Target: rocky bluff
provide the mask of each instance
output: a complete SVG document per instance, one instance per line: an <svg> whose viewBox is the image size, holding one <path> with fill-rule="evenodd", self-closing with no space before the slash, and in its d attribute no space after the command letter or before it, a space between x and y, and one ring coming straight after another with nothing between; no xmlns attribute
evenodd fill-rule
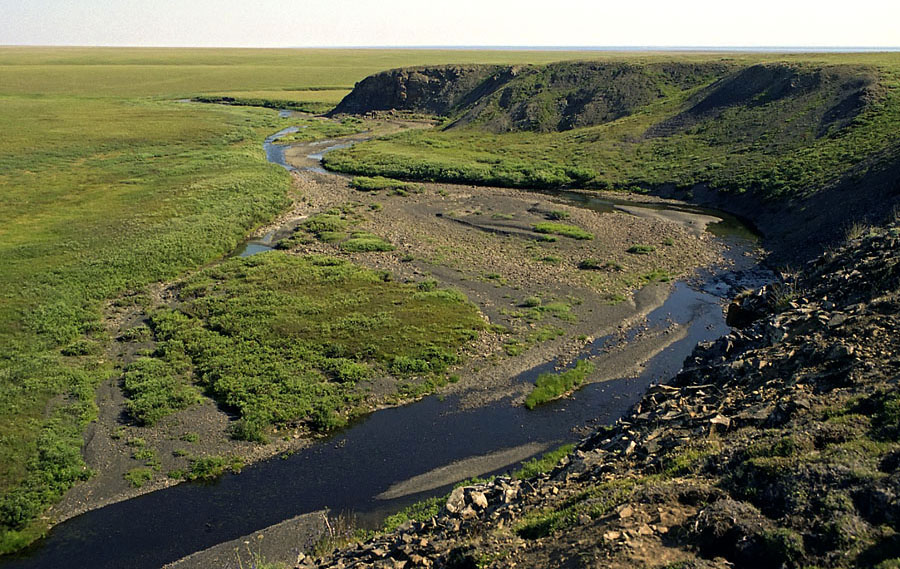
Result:
<svg viewBox="0 0 900 569"><path fill-rule="evenodd" d="M735 330L719 340L698 346L677 378L654 387L615 425L598 429L549 473L526 481L504 478L452 491L438 516L409 522L392 533L336 551L319 559L304 558L298 567L665 567L669 568L846 567L897 568L900 559L900 230L896 222L882 228L861 227L845 245L824 254L776 284L741 295L728 309Z"/></svg>

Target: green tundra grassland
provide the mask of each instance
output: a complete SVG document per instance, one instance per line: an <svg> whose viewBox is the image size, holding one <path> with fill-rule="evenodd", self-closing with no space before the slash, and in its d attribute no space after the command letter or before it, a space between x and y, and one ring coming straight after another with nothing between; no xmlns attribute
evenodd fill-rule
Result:
<svg viewBox="0 0 900 569"><path fill-rule="evenodd" d="M200 95L334 105L359 80L376 71L401 65L473 62L539 62L576 57L575 53L422 51L25 48L0 48L0 253L0 552L15 550L39 536L48 526L42 515L76 481L89 476L80 453L83 427L95 416L94 387L115 370L105 358L107 334L100 321L103 302L155 282L171 279L216 259L234 248L250 230L271 219L288 204L289 175L282 168L267 163L261 146L263 138L288 124L270 109L182 103L177 100Z"/></svg>
<svg viewBox="0 0 900 569"><path fill-rule="evenodd" d="M896 159L900 140L900 54L877 54L668 56L668 62L700 64L693 68L668 66L656 56L634 57L607 74L619 83L607 93L610 119L586 120L590 107L567 116L558 109L573 106L590 90L589 82L603 74L569 62L521 72L495 93L450 109L438 129L403 133L328 154L325 164L331 169L360 175L500 186L557 188L564 185L603 189L646 191L668 186L684 190L700 185L734 195L753 194L767 200L811 196L830 184L864 176L878 166L879 159ZM850 103L849 93L867 83L858 107ZM752 64L769 64L768 68L747 69Z"/></svg>
<svg viewBox="0 0 900 569"><path fill-rule="evenodd" d="M783 59L775 55L668 54L648 55L567 52L351 50L279 50L0 48L0 269L0 553L18 549L37 538L50 523L44 512L77 481L90 476L80 455L83 427L95 417L94 388L115 371L105 355L109 338L101 319L104 303L157 282L171 280L223 257L250 231L275 217L288 204L289 174L266 162L261 144L264 137L290 123L271 110L240 103L323 110L339 101L357 82L372 73L393 67L450 63L543 63L584 58L637 61L681 60L694 62L727 59L748 63ZM670 100L621 122L559 133L426 132L377 142L335 157L335 165L367 173L414 178L412 173L375 165L393 155L408 163L453 160L461 165L501 163L507 155L539 172L546 163L552 172L571 155L581 156L596 185L622 186L666 179L669 162L657 162L649 169L642 150L622 151L612 139L625 137L652 114L669 110L688 94L673 94ZM867 120L888 121L880 126L856 129L860 137L821 149L829 158L824 167L884 145L879 133L898 131L898 57L877 55L809 56L808 61L877 67L886 94ZM691 133L673 146L652 147L652 153L676 152L667 158L687 180L712 157ZM253 438L253 423L279 419L247 407L245 436ZM238 105L208 105L178 101L199 96L230 99ZM539 175L518 184L551 185L572 180ZM182 328L165 328L162 314L157 319L158 333L184 340ZM396 357L413 355L384 353L375 365L390 366ZM465 322L472 314L461 302L457 316ZM421 141L428 143L427 157L415 149ZM721 156L723 171L738 172ZM187 354L195 366L203 353ZM479 182L481 174L458 179Z"/></svg>

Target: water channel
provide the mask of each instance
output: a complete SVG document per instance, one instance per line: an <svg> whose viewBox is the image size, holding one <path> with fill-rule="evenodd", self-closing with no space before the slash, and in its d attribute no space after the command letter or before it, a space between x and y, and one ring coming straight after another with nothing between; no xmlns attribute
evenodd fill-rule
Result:
<svg viewBox="0 0 900 569"><path fill-rule="evenodd" d="M737 289L760 284L771 276L748 253L754 246L752 232L733 217L709 210L701 211L724 220L713 234L727 242L729 266L704 271L689 280L676 282L665 304L648 315L643 328L666 328L674 322L687 329L687 335L655 355L637 376L588 385L572 396L530 411L504 400L475 409L460 410L456 397L431 396L413 404L377 411L342 431L292 455L267 460L245 468L239 475L228 474L212 484L185 483L88 512L54 527L47 537L23 554L0 561L2 569L70 567L156 569L193 552L240 537L298 515L325 508L355 513L363 523L374 525L387 514L424 497L448 491L448 486L388 500L377 497L395 484L457 461L533 443L548 447L577 440L587 427L614 422L637 400L650 384L672 378L697 342L714 339L728 332L723 316L723 301ZM276 137L293 131L287 129L265 140L268 159L291 170ZM234 254L245 256L269 250L272 246L272 234L245 242ZM566 202L599 210L622 205L579 195L560 195ZM581 357L602 354L614 340L606 336L589 345ZM533 381L540 372L553 368L552 361L521 374L519 381Z"/></svg>

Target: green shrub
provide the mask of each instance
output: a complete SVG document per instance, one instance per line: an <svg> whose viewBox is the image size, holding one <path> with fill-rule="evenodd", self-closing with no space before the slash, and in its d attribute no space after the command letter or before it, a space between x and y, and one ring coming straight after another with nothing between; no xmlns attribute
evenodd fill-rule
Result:
<svg viewBox="0 0 900 569"><path fill-rule="evenodd" d="M446 501L448 496L436 496L415 503L390 516L386 517L382 526L382 531L387 532L392 532L405 523L411 521L425 522L438 515Z"/></svg>
<svg viewBox="0 0 900 569"><path fill-rule="evenodd" d="M600 270L604 268L604 263L598 260L589 258L583 260L578 263L578 268L582 270Z"/></svg>
<svg viewBox="0 0 900 569"><path fill-rule="evenodd" d="M528 345L518 340L512 339L514 340L507 340L503 345L504 350L507 355L512 357L520 355L528 349Z"/></svg>
<svg viewBox="0 0 900 569"><path fill-rule="evenodd" d="M179 410L184 409L200 400L199 395L194 387L186 383L182 374L170 363L160 359L144 357L136 360L126 368L123 378L124 391L127 397L126 406L130 415L141 425L153 425L161 419Z"/></svg>
<svg viewBox="0 0 900 569"><path fill-rule="evenodd" d="M553 210L549 212L544 216L549 220L554 221L559 221L569 219L572 215L568 212L560 210Z"/></svg>
<svg viewBox="0 0 900 569"><path fill-rule="evenodd" d="M655 251L656 249L654 246L641 244L635 244L627 249L627 252L633 254L649 254Z"/></svg>
<svg viewBox="0 0 900 569"><path fill-rule="evenodd" d="M389 367L391 372L399 375L420 374L431 372L431 367L428 361L420 358L415 358L407 356L396 356Z"/></svg>
<svg viewBox="0 0 900 569"><path fill-rule="evenodd" d="M594 238L594 235L577 226L553 222L542 222L534 225L533 228L535 232L545 234L555 234L579 240L590 240Z"/></svg>
<svg viewBox="0 0 900 569"><path fill-rule="evenodd" d="M318 234L325 232L342 232L348 227L348 221L337 215L329 214L316 214L304 221L300 226L311 233Z"/></svg>
<svg viewBox="0 0 900 569"><path fill-rule="evenodd" d="M351 187L364 192L371 192L383 190L402 191L412 191L417 192L422 190L422 185L393 179L380 176L371 177L367 176L357 176L352 179L350 183Z"/></svg>
<svg viewBox="0 0 900 569"><path fill-rule="evenodd" d="M348 238L348 234L344 232L336 231L324 231L317 234L318 240L324 243L338 243L343 241Z"/></svg>
<svg viewBox="0 0 900 569"><path fill-rule="evenodd" d="M118 337L119 341L132 342L146 342L151 339L152 333L148 326L143 324L124 330Z"/></svg>
<svg viewBox="0 0 900 569"><path fill-rule="evenodd" d="M544 373L537 378L534 389L526 396L525 405L528 409L533 409L539 405L558 398L564 394L580 386L584 380L595 368L594 364L585 360L579 360L573 368L558 374Z"/></svg>
<svg viewBox="0 0 900 569"><path fill-rule="evenodd" d="M802 536L796 532L785 528L780 528L764 532L761 536L762 545L765 552L765 560L775 566L794 566L804 558L805 554L805 549Z"/></svg>
<svg viewBox="0 0 900 569"><path fill-rule="evenodd" d="M250 417L242 417L233 422L229 427L229 434L233 439L260 443L264 444L270 442L266 433L266 426L264 422L256 418Z"/></svg>
<svg viewBox="0 0 900 569"><path fill-rule="evenodd" d="M218 456L207 456L193 459L192 458L188 469L185 473L186 480L201 480L208 481L219 477L228 469L229 465L225 458Z"/></svg>
<svg viewBox="0 0 900 569"><path fill-rule="evenodd" d="M416 286L420 291L424 292L428 292L432 291L436 289L438 285L437 281L433 279L429 279L418 282Z"/></svg>
<svg viewBox="0 0 900 569"><path fill-rule="evenodd" d="M344 427L347 423L347 419L335 411L332 405L327 402L320 402L314 406L309 416L309 421L312 428L321 432L327 432Z"/></svg>
<svg viewBox="0 0 900 569"><path fill-rule="evenodd" d="M332 362L331 366L334 372L334 376L336 380L342 383L354 383L363 381L369 379L372 375L372 370L368 364L343 359L337 359Z"/></svg>
<svg viewBox="0 0 900 569"><path fill-rule="evenodd" d="M522 479L531 478L542 473L548 472L554 468L562 458L572 452L574 448L574 444L567 444L543 454L538 458L534 458L524 462L520 468L512 474L513 478Z"/></svg>
<svg viewBox="0 0 900 569"><path fill-rule="evenodd" d="M381 238L373 235L360 236L352 237L346 241L340 243L340 248L347 252L384 252L394 250L394 246Z"/></svg>
<svg viewBox="0 0 900 569"><path fill-rule="evenodd" d="M77 339L61 350L62 355L67 356L81 356L98 354L101 350L100 344L86 338Z"/></svg>
<svg viewBox="0 0 900 569"><path fill-rule="evenodd" d="M186 432L178 439L185 442L194 443L199 441L199 434L192 432Z"/></svg>
<svg viewBox="0 0 900 569"><path fill-rule="evenodd" d="M138 488L142 487L146 483L152 480L153 476L152 470L149 468L140 467L142 468L135 468L128 471L124 476L127 481L130 482L133 487Z"/></svg>

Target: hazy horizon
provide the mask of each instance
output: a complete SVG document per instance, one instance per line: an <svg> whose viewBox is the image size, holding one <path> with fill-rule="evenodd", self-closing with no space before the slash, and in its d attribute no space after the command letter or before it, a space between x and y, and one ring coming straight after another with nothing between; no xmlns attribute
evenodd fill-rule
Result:
<svg viewBox="0 0 900 569"><path fill-rule="evenodd" d="M114 45L99 44L95 45L75 44L0 44L1 48L93 48L104 49L111 48L134 49L213 49L304 50L468 50L577 51L659 51L762 52L869 52L900 51L900 44L889 46L784 45L758 46L690 45L605 46L597 45L321 45L299 46L240 46L218 45L201 46L195 45Z"/></svg>
<svg viewBox="0 0 900 569"><path fill-rule="evenodd" d="M343 48L620 49L667 49L784 50L817 49L894 50L900 45L896 24L900 19L900 3L871 0L858 0L849 11L845 3L774 0L760 0L752 5L728 5L710 0L685 0L680 2L653 0L631 5L593 0L561 0L548 9L510 0L458 0L451 5L404 0L385 0L377 5L363 0L334 0L328 3L302 0L285 4L268 0L250 3L241 0L149 1L127 0L0 0L4 17L0 23L0 46L314 48Z"/></svg>

